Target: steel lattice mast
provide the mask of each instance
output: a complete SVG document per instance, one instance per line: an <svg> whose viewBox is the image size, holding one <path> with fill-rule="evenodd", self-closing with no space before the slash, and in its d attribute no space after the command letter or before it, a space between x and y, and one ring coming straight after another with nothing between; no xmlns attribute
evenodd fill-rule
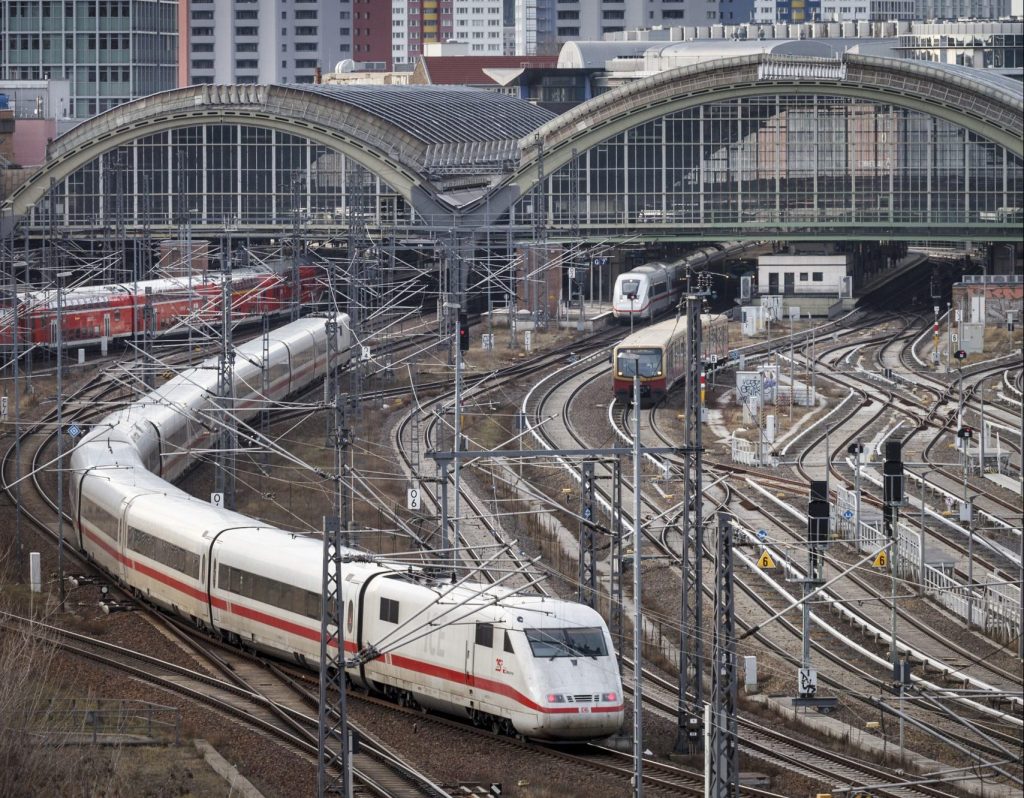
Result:
<svg viewBox="0 0 1024 798"><path fill-rule="evenodd" d="M337 374L339 330L337 317L333 315L326 320L328 355L327 390L329 398L333 400L335 464L335 516L325 518L323 537L322 601L321 606L318 760L317 784L319 796L334 795L352 796L350 751L348 745L344 631L343 622L344 599L341 587L343 552L347 543L347 528L342 516L345 475L345 453L349 440L344 400L340 395L340 381Z"/></svg>
<svg viewBox="0 0 1024 798"><path fill-rule="evenodd" d="M700 377L701 371L701 298L689 294L684 300L686 329L684 345L686 366L683 445L684 470L681 566L682 570L681 601L678 725L675 749L676 753L695 754L703 749L701 721L703 715L702 574L703 532L702 503L702 457Z"/></svg>
<svg viewBox="0 0 1024 798"><path fill-rule="evenodd" d="M712 697L709 736L709 785L708 798L734 798L738 795L739 773L737 723L737 667L733 584L732 529L733 517L721 511L718 515L718 529L715 567L715 599L712 674Z"/></svg>

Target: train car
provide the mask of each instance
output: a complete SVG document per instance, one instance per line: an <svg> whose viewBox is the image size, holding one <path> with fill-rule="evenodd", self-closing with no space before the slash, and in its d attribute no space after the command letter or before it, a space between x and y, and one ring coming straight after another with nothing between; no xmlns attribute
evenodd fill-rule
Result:
<svg viewBox="0 0 1024 798"><path fill-rule="evenodd" d="M219 273L207 273L190 279L183 277L141 281L137 283L74 287L62 290L60 314L55 290L19 292L18 297L19 340L22 345L56 346L58 314L62 321L62 339L65 346L88 346L141 334L147 323L147 304L151 309L151 329L159 335L185 330L185 323L219 326L222 316L221 306L224 276ZM232 321L238 323L260 318L264 314L275 315L290 311L294 291L291 270L276 271L245 269L230 274ZM307 263L299 268L300 301L304 306L321 300L326 288L321 268ZM12 344L11 315L8 297L0 321L0 343Z"/></svg>
<svg viewBox="0 0 1024 798"><path fill-rule="evenodd" d="M637 320L647 321L677 305L686 287L686 275L738 256L759 246L760 242L744 242L730 241L705 247L690 254L679 260L665 263L659 262L644 265L619 275L613 289L613 316L620 321Z"/></svg>
<svg viewBox="0 0 1024 798"><path fill-rule="evenodd" d="M679 263L664 263L659 262L644 265L618 276L613 289L613 314L616 319L627 320L631 318L648 320L676 305L683 287L683 276L685 272Z"/></svg>
<svg viewBox="0 0 1024 798"><path fill-rule="evenodd" d="M602 738L621 727L624 705L611 638L599 614L586 606L550 598L518 596L505 589L472 582L452 584L426 575L422 571L374 562L366 554L351 552L352 561L343 565L342 598L348 678L354 683L402 703L462 717L496 732L552 740ZM233 640L316 668L319 658L322 544L317 538L295 537L239 524L225 529L210 546L210 625Z"/></svg>
<svg viewBox="0 0 1024 798"><path fill-rule="evenodd" d="M614 347L612 355L613 390L616 398L627 400L633 395L633 377L639 372L641 399L656 402L663 398L675 383L686 375L685 349L686 318L676 317L647 327L633 333ZM719 314L701 314L702 364L708 364L726 359L728 353L728 318Z"/></svg>
<svg viewBox="0 0 1024 798"><path fill-rule="evenodd" d="M135 594L234 642L316 668L319 664L323 541L318 537L294 534L194 498L165 481L178 478L195 462L194 450L211 446L216 415L216 359L209 359L96 424L70 454L71 501L78 546ZM455 714L497 731L544 739L592 739L607 736L621 727L624 709L621 683L609 633L598 613L584 606L551 598L520 596L504 588L468 582L439 581L417 569L376 562L364 552L350 550L341 582L349 679L405 703ZM269 349L269 400L281 399L325 374L329 358L324 319L304 319L274 332ZM263 341L238 346L233 382L238 417L254 416L262 399ZM339 351L351 345L346 316L339 316Z"/></svg>

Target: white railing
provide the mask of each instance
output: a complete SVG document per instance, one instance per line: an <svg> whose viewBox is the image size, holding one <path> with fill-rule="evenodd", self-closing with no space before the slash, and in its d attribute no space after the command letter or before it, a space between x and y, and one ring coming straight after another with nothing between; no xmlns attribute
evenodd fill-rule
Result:
<svg viewBox="0 0 1024 798"><path fill-rule="evenodd" d="M740 438L733 434L731 440L731 455L733 462L735 462L754 467L772 465L777 460L771 454L771 444L765 443L759 447L757 443Z"/></svg>

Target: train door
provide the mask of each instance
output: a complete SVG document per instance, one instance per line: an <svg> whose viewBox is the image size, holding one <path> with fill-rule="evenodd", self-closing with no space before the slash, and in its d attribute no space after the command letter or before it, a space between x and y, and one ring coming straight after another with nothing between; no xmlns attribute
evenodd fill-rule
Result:
<svg viewBox="0 0 1024 798"><path fill-rule="evenodd" d="M109 340L111 336L111 318L109 313L105 313L103 317L103 337Z"/></svg>
<svg viewBox="0 0 1024 798"><path fill-rule="evenodd" d="M50 321L50 334L49 343L56 343L57 339L57 322L55 319Z"/></svg>
<svg viewBox="0 0 1024 798"><path fill-rule="evenodd" d="M214 541L210 547L208 557L204 557L208 571L204 573L205 579L205 587L209 592L209 621L211 628L218 630L225 617L227 604L223 597L223 591L228 588L229 578L226 569L222 575L219 563L219 537L222 532L216 532ZM220 579L223 575L226 584L221 584ZM215 594L219 594L219 598L214 598Z"/></svg>
<svg viewBox="0 0 1024 798"><path fill-rule="evenodd" d="M795 280L794 282L795 274L792 272L786 272L784 275L784 292L789 295L793 294L795 291Z"/></svg>
<svg viewBox="0 0 1024 798"><path fill-rule="evenodd" d="M770 272L768 275L769 280L768 291L769 294L778 294L779 287L778 274L777 272Z"/></svg>

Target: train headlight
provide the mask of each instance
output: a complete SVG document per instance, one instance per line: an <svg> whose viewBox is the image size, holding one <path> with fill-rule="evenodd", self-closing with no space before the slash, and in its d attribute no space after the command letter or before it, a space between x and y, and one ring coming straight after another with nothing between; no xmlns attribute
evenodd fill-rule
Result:
<svg viewBox="0 0 1024 798"><path fill-rule="evenodd" d="M610 692L608 693L604 693L600 696L602 701L606 701L613 702L617 700L617 694L614 692Z"/></svg>
<svg viewBox="0 0 1024 798"><path fill-rule="evenodd" d="M556 694L552 693L547 695L547 699L549 703L565 703L565 696L561 694Z"/></svg>

